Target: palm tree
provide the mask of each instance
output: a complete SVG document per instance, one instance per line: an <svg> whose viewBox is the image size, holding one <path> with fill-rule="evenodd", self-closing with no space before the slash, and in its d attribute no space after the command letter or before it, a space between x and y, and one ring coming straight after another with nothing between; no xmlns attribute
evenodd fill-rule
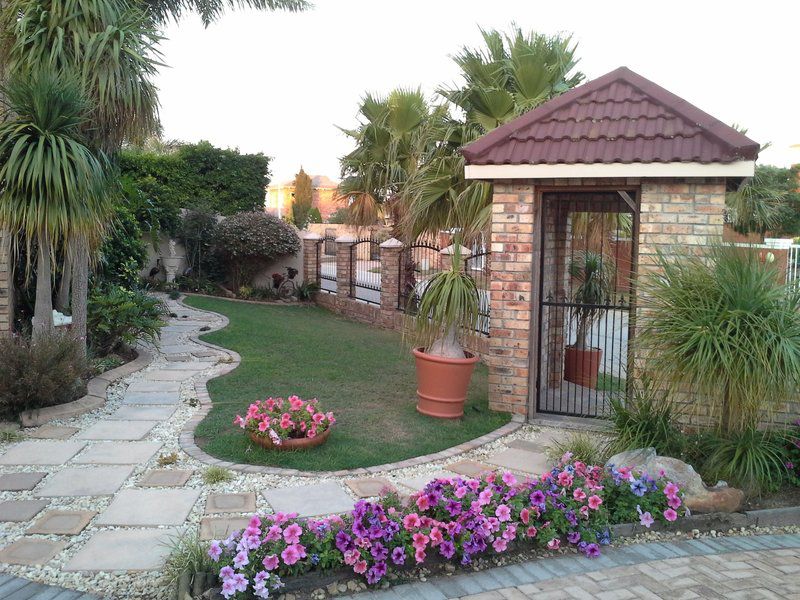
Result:
<svg viewBox="0 0 800 600"><path fill-rule="evenodd" d="M569 36L548 36L532 32L526 34L515 25L510 34L504 35L496 30L482 31L485 46L480 49L463 48L453 59L460 68L463 81L461 86L441 89L437 92L448 100L456 113L463 114L462 120L450 119L437 129L429 130L436 142L425 146L430 150L423 159L423 163L410 177L400 194L404 210L403 226L407 236L413 239L424 233L436 233L443 229L459 229L467 242L478 237L490 223L492 186L484 182L470 182L464 179L464 160L458 149L490 131L579 84L585 76L579 72L573 72L577 62L575 55L576 47Z"/></svg>
<svg viewBox="0 0 800 600"><path fill-rule="evenodd" d="M52 258L65 240L77 235L87 235L96 229L95 216L105 204L106 166L85 144L80 130L86 119L88 106L77 79L47 71L35 71L27 75L16 75L3 90L10 117L0 125L0 228L24 233L30 256L31 243L35 240L38 245L35 313L33 334L35 340L52 327Z"/></svg>

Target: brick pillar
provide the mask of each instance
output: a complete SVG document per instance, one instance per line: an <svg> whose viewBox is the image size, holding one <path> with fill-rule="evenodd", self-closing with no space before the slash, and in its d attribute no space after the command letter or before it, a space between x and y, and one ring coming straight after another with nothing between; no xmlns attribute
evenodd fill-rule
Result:
<svg viewBox="0 0 800 600"><path fill-rule="evenodd" d="M301 239L303 256L303 263L302 276L304 282L314 282L319 283L319 260L318 251L321 251L320 244L321 236L317 233L306 231L302 231L298 233Z"/></svg>
<svg viewBox="0 0 800 600"><path fill-rule="evenodd" d="M337 288L337 296L341 298L351 298L350 279L350 269L351 265L350 258L350 249L356 241L356 238L350 235L344 235L336 238L336 266Z"/></svg>
<svg viewBox="0 0 800 600"><path fill-rule="evenodd" d="M380 244L380 257L381 279L380 306L382 311L392 315L397 311L400 288L400 256L405 244L395 238L391 238Z"/></svg>
<svg viewBox="0 0 800 600"><path fill-rule="evenodd" d="M455 248L454 244L440 250L440 263L442 271L450 270L452 266L452 257L455 253ZM472 254L471 250L463 246L459 246L460 250L462 264L460 268L464 269L464 261Z"/></svg>
<svg viewBox="0 0 800 600"><path fill-rule="evenodd" d="M13 285L11 251L10 237L5 231L0 231L0 335L7 335L11 333L13 325Z"/></svg>

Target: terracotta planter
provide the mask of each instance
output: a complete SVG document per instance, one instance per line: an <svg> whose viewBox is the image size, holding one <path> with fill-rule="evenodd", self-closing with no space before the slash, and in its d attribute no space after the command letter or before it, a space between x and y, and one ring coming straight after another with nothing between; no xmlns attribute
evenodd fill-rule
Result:
<svg viewBox="0 0 800 600"><path fill-rule="evenodd" d="M567 346L565 350L564 367L564 378L565 380L587 388L596 389L598 380L599 367L602 357L602 350L598 348L578 349L573 346Z"/></svg>
<svg viewBox="0 0 800 600"><path fill-rule="evenodd" d="M468 387L475 364L479 361L478 357L469 353L462 359L455 359L429 355L423 352L420 347L412 351L415 357L418 386L417 393L418 398L417 409L420 413L430 416L441 418L460 418L463 414Z"/></svg>
<svg viewBox="0 0 800 600"><path fill-rule="evenodd" d="M258 435L254 432L249 432L248 435L253 442L268 450L290 451L293 450L302 450L315 447L324 444L328 438L331 430L330 427L322 433L312 438L292 438L285 440L279 445L275 445L269 437Z"/></svg>

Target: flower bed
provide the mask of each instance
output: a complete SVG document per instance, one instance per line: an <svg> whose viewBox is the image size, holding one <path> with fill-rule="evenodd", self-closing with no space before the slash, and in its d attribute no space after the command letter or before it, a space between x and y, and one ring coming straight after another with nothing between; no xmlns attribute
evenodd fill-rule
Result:
<svg viewBox="0 0 800 600"><path fill-rule="evenodd" d="M297 519L295 514L252 516L248 528L210 546L209 555L224 565L219 573L224 598L268 597L271 592L283 586L282 580L316 570L328 570L347 566L373 586L382 580L390 570L437 560L456 560L465 565L484 553L506 553L516 545L531 544L555 550L570 544L589 557L599 556L601 546L610 543L609 525L636 519L648 528L653 522L670 522L687 513L677 484L623 468L610 470L577 462L564 462L540 478L518 482L513 474L491 475L482 480L457 478L435 480L404 504L394 495L374 503L359 501L348 516L323 519Z"/></svg>
<svg viewBox="0 0 800 600"><path fill-rule="evenodd" d="M233 422L256 438L261 439L268 445L277 447L284 446L294 440L312 440L321 438L336 421L332 412L325 413L318 409L316 399L305 401L295 395L285 400L281 398L270 398L250 404L245 417L237 415Z"/></svg>

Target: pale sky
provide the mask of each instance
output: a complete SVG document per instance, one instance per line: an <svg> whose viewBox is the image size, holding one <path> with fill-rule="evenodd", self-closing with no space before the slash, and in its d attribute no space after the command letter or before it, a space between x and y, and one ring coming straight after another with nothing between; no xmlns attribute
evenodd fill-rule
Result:
<svg viewBox="0 0 800 600"><path fill-rule="evenodd" d="M800 77L797 71L800 3L795 0L727 1L706 0L658 2L629 1L443 0L315 0L315 8L305 13L231 12L206 30L195 16L168 28L162 49L167 67L158 78L165 138L194 142L204 138L221 147L237 147L244 152L262 152L272 157L273 182L291 178L302 164L307 173L339 177L338 158L351 150L348 140L335 126L354 127L360 97L366 90L382 94L397 86L418 87L431 95L438 84L456 82L459 72L449 57L465 45L479 45L479 27L506 29L511 22L545 33L570 32L578 43L579 67L591 80L623 64L726 122L747 126L749 136L760 143L772 142L772 147L761 155L760 163L786 165L800 162L800 149L789 146L800 143Z"/></svg>

